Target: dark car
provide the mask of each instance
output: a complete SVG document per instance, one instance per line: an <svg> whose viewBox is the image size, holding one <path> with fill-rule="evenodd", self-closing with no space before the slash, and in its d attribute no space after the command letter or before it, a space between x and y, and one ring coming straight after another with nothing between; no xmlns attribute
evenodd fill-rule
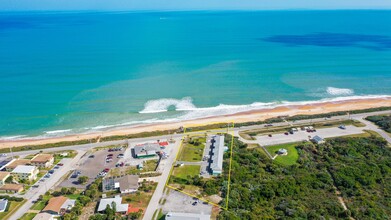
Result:
<svg viewBox="0 0 391 220"><path fill-rule="evenodd" d="M65 164L61 163L56 164L59 166L63 166Z"/></svg>
<svg viewBox="0 0 391 220"><path fill-rule="evenodd" d="M283 133L286 135L289 135L289 133L287 132Z"/></svg>
<svg viewBox="0 0 391 220"><path fill-rule="evenodd" d="M272 137L272 134L267 135L270 137Z"/></svg>
<svg viewBox="0 0 391 220"><path fill-rule="evenodd" d="M90 155L89 158L95 158L95 155Z"/></svg>

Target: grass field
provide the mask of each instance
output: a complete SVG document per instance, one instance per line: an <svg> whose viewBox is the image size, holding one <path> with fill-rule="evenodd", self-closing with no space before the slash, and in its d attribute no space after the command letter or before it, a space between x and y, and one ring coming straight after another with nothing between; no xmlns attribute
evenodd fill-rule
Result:
<svg viewBox="0 0 391 220"><path fill-rule="evenodd" d="M190 137L185 141L183 142L178 160L179 161L184 161L193 162L200 161L202 160L203 152L205 145L206 139L203 137ZM192 144L192 141L199 143L197 144Z"/></svg>
<svg viewBox="0 0 391 220"><path fill-rule="evenodd" d="M9 201L9 203L8 208L6 212L0 212L0 219L3 220L9 219L10 216L25 202L25 200L21 202L11 201Z"/></svg>
<svg viewBox="0 0 391 220"><path fill-rule="evenodd" d="M179 178L186 179L188 175L192 176L196 176L199 175L200 169L200 165L182 165L184 166L174 167L172 174L172 175Z"/></svg>
<svg viewBox="0 0 391 220"><path fill-rule="evenodd" d="M26 213L18 220L32 220L37 214L38 213Z"/></svg>
<svg viewBox="0 0 391 220"><path fill-rule="evenodd" d="M33 205L30 209L31 210L41 210L47 205L45 204L49 201L48 200L53 196L49 195L50 196L44 195L42 200L40 201L39 201Z"/></svg>
<svg viewBox="0 0 391 220"><path fill-rule="evenodd" d="M287 166L291 165L296 164L297 161L299 156L296 148L295 148L297 145L297 143L289 143L287 144L278 145L270 146L266 147L266 148L271 155L274 156L276 155L278 150L282 148L286 149L288 152L288 154L283 156L277 156L274 161L276 163L278 163L282 165L287 165Z"/></svg>

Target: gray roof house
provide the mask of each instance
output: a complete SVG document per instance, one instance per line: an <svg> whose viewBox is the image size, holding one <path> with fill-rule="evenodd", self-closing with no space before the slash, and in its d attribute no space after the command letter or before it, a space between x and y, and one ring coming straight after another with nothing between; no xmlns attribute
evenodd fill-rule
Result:
<svg viewBox="0 0 391 220"><path fill-rule="evenodd" d="M317 136L315 136L310 140L315 143L320 144L325 142L324 139L319 136L315 135Z"/></svg>
<svg viewBox="0 0 391 220"><path fill-rule="evenodd" d="M146 144L136 145L134 148L134 156L137 158L142 158L156 156L156 153L160 151L160 145L157 143L144 143Z"/></svg>
<svg viewBox="0 0 391 220"><path fill-rule="evenodd" d="M126 175L124 176L112 178L105 178L102 182L102 190L105 192L114 190L118 190L122 193L120 194L132 193L137 191L139 186L138 182L139 180L139 176L137 175Z"/></svg>

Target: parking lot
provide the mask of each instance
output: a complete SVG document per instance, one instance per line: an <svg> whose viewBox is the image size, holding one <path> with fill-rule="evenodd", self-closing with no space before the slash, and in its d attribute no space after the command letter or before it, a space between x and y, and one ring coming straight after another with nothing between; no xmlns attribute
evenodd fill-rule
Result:
<svg viewBox="0 0 391 220"><path fill-rule="evenodd" d="M318 129L314 132L308 133L310 132L300 130L296 132L287 135L283 133L279 134L273 134L271 138L267 135L257 136L255 137L258 143L262 146L266 146L275 145L294 142L307 141L311 138L317 135L323 138L328 138L342 136L358 134L364 133L363 128L361 127L350 126L346 126L346 129L342 129L337 127Z"/></svg>
<svg viewBox="0 0 391 220"><path fill-rule="evenodd" d="M212 205L203 202L195 199L182 193L173 190L172 189L166 197L166 201L162 208L162 212L164 213L171 212L178 212L193 213L208 214L210 215L212 211Z"/></svg>
<svg viewBox="0 0 391 220"><path fill-rule="evenodd" d="M103 150L98 150L94 152L85 154L85 155L74 168L75 172L79 171L79 175L74 175L75 173L71 174L68 179L64 180L60 185L62 187L68 187L85 188L89 184L94 181L100 172L107 168L113 168L119 160L117 157L119 154L124 153L124 149L120 151L109 152L108 149L101 149ZM89 179L87 183L83 185L78 184L78 176L87 176ZM106 159L109 154L113 154L111 162L106 162Z"/></svg>

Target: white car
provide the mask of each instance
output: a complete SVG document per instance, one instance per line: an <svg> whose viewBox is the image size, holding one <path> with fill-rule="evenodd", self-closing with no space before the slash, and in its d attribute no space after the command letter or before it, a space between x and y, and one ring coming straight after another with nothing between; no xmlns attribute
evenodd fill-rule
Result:
<svg viewBox="0 0 391 220"><path fill-rule="evenodd" d="M1 154L0 155L2 157L6 157L8 155L4 153L3 153Z"/></svg>

